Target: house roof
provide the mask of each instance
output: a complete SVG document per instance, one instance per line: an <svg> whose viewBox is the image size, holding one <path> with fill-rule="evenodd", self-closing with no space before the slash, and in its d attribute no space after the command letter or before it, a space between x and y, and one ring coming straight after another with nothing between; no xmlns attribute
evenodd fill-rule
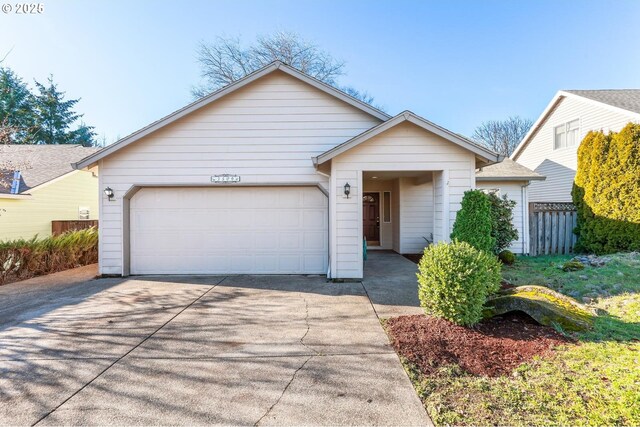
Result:
<svg viewBox="0 0 640 427"><path fill-rule="evenodd" d="M510 157L516 161L533 137L544 124L549 117L562 100L567 97L578 97L589 102L600 103L603 107L627 113L637 117L640 121L640 89L622 89L618 90L562 90L558 91L551 101L516 148Z"/></svg>
<svg viewBox="0 0 640 427"><path fill-rule="evenodd" d="M388 120L391 116L372 106L357 99L334 87L279 61L276 61L268 65L174 112L121 139L97 152L78 162L75 167L79 169L95 164L99 160L165 126L259 79L278 70L298 79L361 110L381 120Z"/></svg>
<svg viewBox="0 0 640 427"><path fill-rule="evenodd" d="M635 113L640 113L640 89L617 89L615 90L565 90L565 92L586 98Z"/></svg>
<svg viewBox="0 0 640 427"><path fill-rule="evenodd" d="M494 163L500 160L500 156L496 153L460 135L450 131L427 120L409 111L404 111L396 116L372 128L329 150L314 158L313 159L315 165L319 165L345 152L393 127L405 122L410 122L424 129L442 137L472 152L485 161L489 163Z"/></svg>
<svg viewBox="0 0 640 427"><path fill-rule="evenodd" d="M525 180L529 181L536 180L546 180L545 176L539 174L508 158L505 158L502 162L481 168L476 173L476 181L510 181Z"/></svg>
<svg viewBox="0 0 640 427"><path fill-rule="evenodd" d="M18 194L23 193L47 182L73 171L74 169L72 164L89 155L98 151L98 148L71 144L59 145L19 145L0 145L0 194L9 194L15 169L22 173Z"/></svg>

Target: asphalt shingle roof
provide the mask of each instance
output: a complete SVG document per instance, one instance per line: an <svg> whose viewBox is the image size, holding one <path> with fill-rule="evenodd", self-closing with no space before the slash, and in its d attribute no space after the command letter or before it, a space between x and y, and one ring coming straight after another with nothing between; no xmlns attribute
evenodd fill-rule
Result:
<svg viewBox="0 0 640 427"><path fill-rule="evenodd" d="M21 181L18 193L24 193L30 189L73 171L72 164L97 151L100 148L69 144L70 145L0 145L0 193L10 193L11 183L15 169L21 171Z"/></svg>
<svg viewBox="0 0 640 427"><path fill-rule="evenodd" d="M617 90L566 90L564 91L570 93L593 100L616 107L640 114L640 89L619 89Z"/></svg>
<svg viewBox="0 0 640 427"><path fill-rule="evenodd" d="M516 180L520 179L527 180L544 180L545 177L506 157L502 162L481 168L476 173L476 179L481 181L483 180L487 181L492 179L499 180L507 180L511 179Z"/></svg>

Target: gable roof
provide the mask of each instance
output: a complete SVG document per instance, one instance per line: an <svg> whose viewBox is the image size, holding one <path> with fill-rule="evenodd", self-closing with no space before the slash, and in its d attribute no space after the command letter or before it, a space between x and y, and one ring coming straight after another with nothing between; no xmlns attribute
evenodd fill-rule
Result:
<svg viewBox="0 0 640 427"><path fill-rule="evenodd" d="M604 107L635 116L640 120L640 89L623 89L621 90L562 90L558 91L551 101L516 148L510 157L515 161L519 157L532 138L544 124L562 100L568 97L577 97L587 101L597 103Z"/></svg>
<svg viewBox="0 0 640 427"><path fill-rule="evenodd" d="M476 181L505 181L524 180L528 181L537 180L545 180L546 177L537 173L530 169L506 157L502 162L487 166L479 169L476 173Z"/></svg>
<svg viewBox="0 0 640 427"><path fill-rule="evenodd" d="M264 67L174 112L121 139L97 152L78 162L75 167L79 169L92 165L101 159L165 126L249 84L277 70L281 71L355 107L362 111L383 121L389 119L389 115L374 107L361 101L334 87L279 61L276 61Z"/></svg>
<svg viewBox="0 0 640 427"><path fill-rule="evenodd" d="M18 194L25 192L70 172L74 171L73 164L81 159L98 151L97 147L85 147L73 144L55 145L19 145L0 145L0 157L2 161L0 172L0 194L10 194L14 171L18 169L21 173L21 177Z"/></svg>
<svg viewBox="0 0 640 427"><path fill-rule="evenodd" d="M417 115L410 111L404 111L396 116L362 133L314 158L313 161L316 166L326 162L331 159L388 130L404 122L410 122L472 152L488 163L494 163L500 160L500 156L496 153L460 135L450 131Z"/></svg>

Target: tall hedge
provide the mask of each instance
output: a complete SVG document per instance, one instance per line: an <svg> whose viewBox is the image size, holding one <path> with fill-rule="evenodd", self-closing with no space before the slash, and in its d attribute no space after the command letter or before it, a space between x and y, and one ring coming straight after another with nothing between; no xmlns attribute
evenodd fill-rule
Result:
<svg viewBox="0 0 640 427"><path fill-rule="evenodd" d="M640 124L630 123L617 133L589 132L582 142L578 150L578 165L572 193L573 201L576 206L578 219L576 231L578 238L578 249L599 254L631 250L640 250Z"/></svg>
<svg viewBox="0 0 640 427"><path fill-rule="evenodd" d="M490 253L494 251L496 240L492 235L492 225L491 204L489 199L486 194L478 190L470 190L465 192L461 204L461 209L458 211L451 235L452 239L466 242L477 249L485 251Z"/></svg>

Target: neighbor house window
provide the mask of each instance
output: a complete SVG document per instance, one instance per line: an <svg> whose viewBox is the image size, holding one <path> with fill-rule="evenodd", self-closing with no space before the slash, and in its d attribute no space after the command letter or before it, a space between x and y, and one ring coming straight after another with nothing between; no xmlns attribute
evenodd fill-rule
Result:
<svg viewBox="0 0 640 427"><path fill-rule="evenodd" d="M579 120L578 119L565 123L564 123L554 128L554 149L560 149L575 146L579 144L578 136L579 130Z"/></svg>
<svg viewBox="0 0 640 427"><path fill-rule="evenodd" d="M384 192L383 193L383 222L388 223L392 222L391 221L391 192L387 191L386 191Z"/></svg>

